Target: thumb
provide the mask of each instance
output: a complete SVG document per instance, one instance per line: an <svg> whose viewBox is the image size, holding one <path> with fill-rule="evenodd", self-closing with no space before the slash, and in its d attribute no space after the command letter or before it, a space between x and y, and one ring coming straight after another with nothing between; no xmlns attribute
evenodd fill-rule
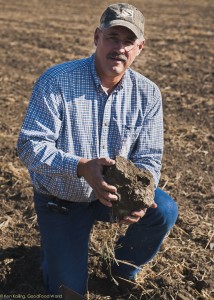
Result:
<svg viewBox="0 0 214 300"><path fill-rule="evenodd" d="M157 208L157 204L154 202L151 206L151 208Z"/></svg>

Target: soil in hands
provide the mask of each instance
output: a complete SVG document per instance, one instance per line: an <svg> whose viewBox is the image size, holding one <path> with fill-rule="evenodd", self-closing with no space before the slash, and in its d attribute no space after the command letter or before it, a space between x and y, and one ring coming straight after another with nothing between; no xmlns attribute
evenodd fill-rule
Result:
<svg viewBox="0 0 214 300"><path fill-rule="evenodd" d="M205 0L157 1L134 0L133 4L143 11L146 18L146 44L141 54L132 67L157 83L163 95L165 146L161 179L159 186L173 197L179 206L179 215L176 225L166 238L159 252L152 261L143 268L138 277L138 281L142 287L142 291L136 299L148 299L209 300L213 298L212 290L213 276L212 272L214 244L213 237L213 159L214 155L213 92L213 1ZM0 79L0 201L0 214L1 246L0 294L39 294L44 292L40 268L39 233L32 198L32 190L27 171L16 155L16 144L18 135L27 107L34 82L48 67L61 62L88 56L94 51L93 34L101 13L108 4L104 1L93 0L80 2L70 1L33 1L21 0L13 1L1 0L0 19L0 56L1 60ZM97 222L91 234L89 257L89 286L88 299L126 299L119 296L112 282L108 279L105 271L101 268L104 254L103 242L112 226L116 225Z"/></svg>

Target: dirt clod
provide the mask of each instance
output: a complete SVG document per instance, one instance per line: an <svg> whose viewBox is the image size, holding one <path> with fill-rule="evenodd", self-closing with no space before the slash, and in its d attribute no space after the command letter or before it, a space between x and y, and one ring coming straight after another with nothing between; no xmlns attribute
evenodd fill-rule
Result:
<svg viewBox="0 0 214 300"><path fill-rule="evenodd" d="M137 0L131 1L145 14L146 23L145 32L146 42L142 52L136 59L131 67L156 83L160 89L163 97L164 119L164 151L159 187L166 192L178 203L179 215L177 222L163 243L161 249L149 264L145 264L138 276L138 283L142 285L142 291L133 299L144 300L150 299L165 300L207 300L214 299L212 257L214 249L213 223L214 207L213 160L214 156L213 77L213 62L214 58L213 39L213 18L214 0L182 0L178 1L166 0ZM100 15L110 1L99 0L82 1L66 0L38 1L18 0L14 1L0 0L0 175L0 295L38 295L45 293L40 266L41 262L40 251L40 235L33 203L33 192L27 171L16 154L17 137L28 105L34 82L48 68L61 62L88 57L95 50L93 41L94 31L99 23ZM130 300L131 296L123 297L117 293L102 268L103 242L116 226L120 234L123 229L117 224L111 224L104 222L96 222L91 233L89 252L89 288L87 300ZM93 98L86 97L87 105L95 103ZM129 122L129 113L123 123ZM80 95L80 105L85 95ZM107 102L114 98L114 92ZM196 282L205 281L208 285ZM145 148L148 140L144 139Z"/></svg>
<svg viewBox="0 0 214 300"><path fill-rule="evenodd" d="M104 177L107 182L117 188L118 201L112 201L112 211L113 215L120 220L125 216L129 216L131 212L150 207L154 201L154 180L152 175L149 171L141 169L137 167L129 160L121 156L117 156L115 159L116 163L112 166L106 168L104 172Z"/></svg>

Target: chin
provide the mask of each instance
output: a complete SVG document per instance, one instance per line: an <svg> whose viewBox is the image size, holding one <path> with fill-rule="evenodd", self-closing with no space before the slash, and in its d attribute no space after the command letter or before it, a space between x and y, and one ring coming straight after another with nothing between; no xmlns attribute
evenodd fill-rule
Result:
<svg viewBox="0 0 214 300"><path fill-rule="evenodd" d="M118 75L122 75L125 71L125 68L114 67L113 69L112 67L112 74Z"/></svg>

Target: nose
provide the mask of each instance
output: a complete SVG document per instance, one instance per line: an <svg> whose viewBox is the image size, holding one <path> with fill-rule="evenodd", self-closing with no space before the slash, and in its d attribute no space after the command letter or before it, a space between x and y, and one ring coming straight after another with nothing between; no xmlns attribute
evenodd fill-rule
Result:
<svg viewBox="0 0 214 300"><path fill-rule="evenodd" d="M115 47L115 51L117 51L119 53L125 53L125 46L122 41L118 41L115 45L114 49Z"/></svg>

